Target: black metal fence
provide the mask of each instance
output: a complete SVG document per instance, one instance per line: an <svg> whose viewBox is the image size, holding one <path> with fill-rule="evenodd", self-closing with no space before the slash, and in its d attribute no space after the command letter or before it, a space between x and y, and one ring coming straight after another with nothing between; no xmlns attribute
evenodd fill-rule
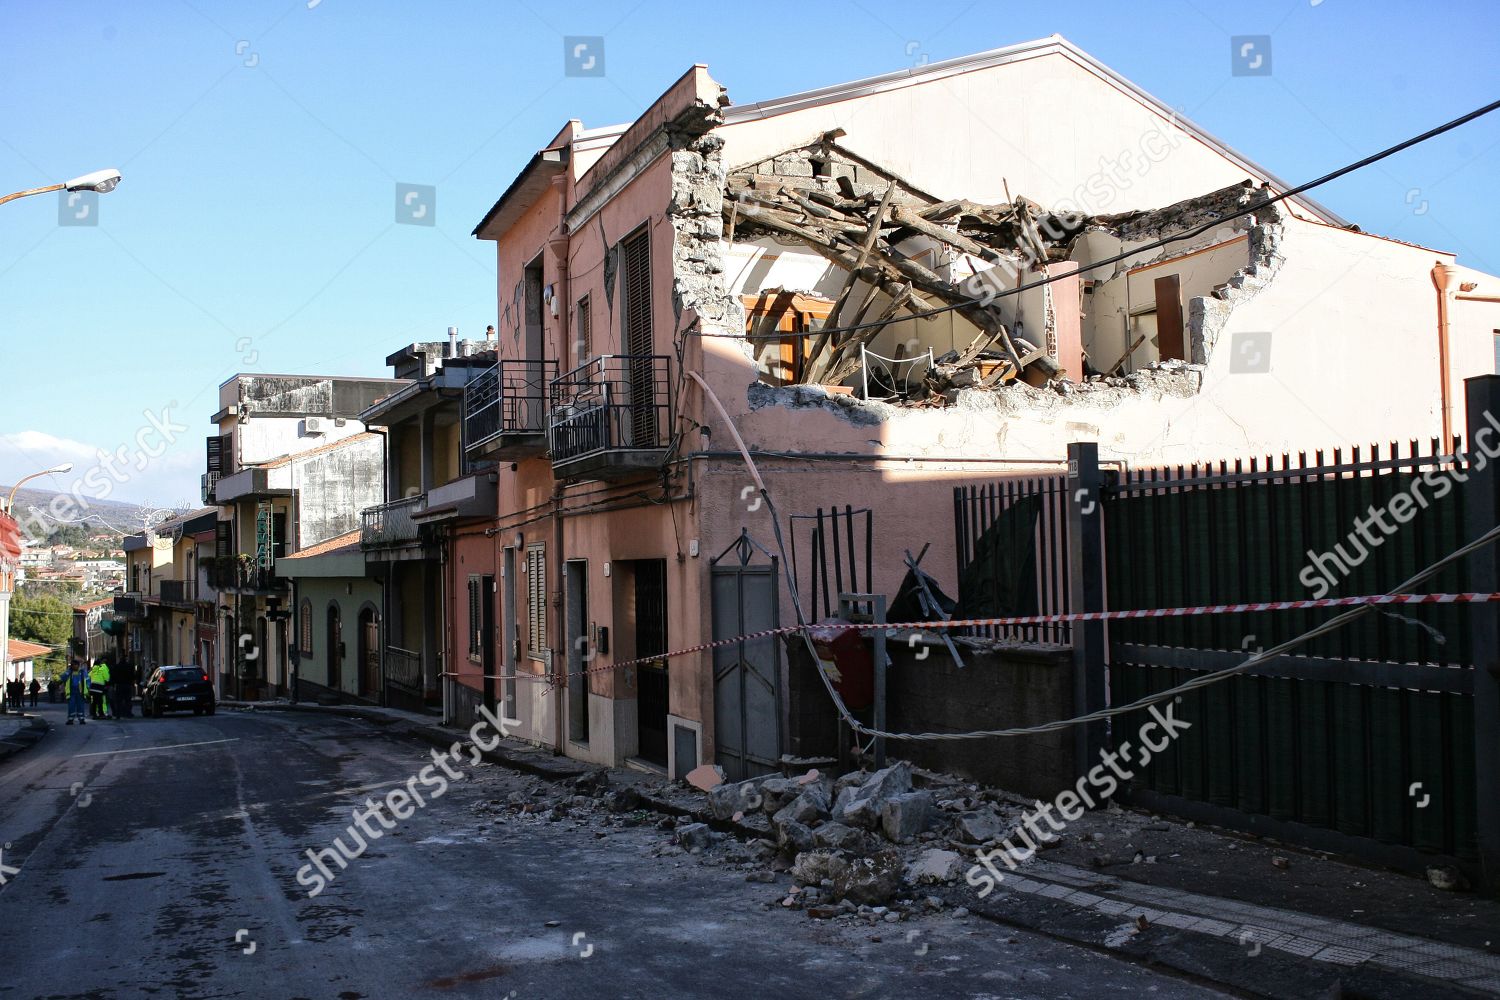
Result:
<svg viewBox="0 0 1500 1000"><path fill-rule="evenodd" d="M803 614L810 619L829 618L839 610L839 593L852 592L870 593L872 585L873 533L873 514L869 508L842 507L818 508L813 514L791 514L791 554L793 578L797 583Z"/></svg>
<svg viewBox="0 0 1500 1000"><path fill-rule="evenodd" d="M594 359L560 376L551 383L548 423L548 446L554 463L612 450L650 450L667 448L673 429L673 396L668 355L607 355Z"/></svg>
<svg viewBox="0 0 1500 1000"><path fill-rule="evenodd" d="M1071 609L1066 529L1067 481L1062 475L1042 475L960 487L954 489L954 514L959 586L957 618L1013 617L1068 613ZM1068 624L1017 626L983 626L966 629L971 634L1026 641L1070 643L1072 630Z"/></svg>
<svg viewBox="0 0 1500 1000"><path fill-rule="evenodd" d="M954 515L960 577L958 618L1277 602L1386 593L1475 537L1474 503L1496 504L1464 484L1483 467L1460 446L1435 441L1106 473L1099 493L1073 490L1079 481L1050 475L955 489ZM1489 608L1452 603L1384 607L1235 677L1187 692L1169 704L1192 727L1138 771L1124 794L1141 806L1401 867L1419 868L1435 855L1470 865L1482 856L1482 750L1476 729L1476 663L1493 654L1474 647L1474 622ZM1076 648L1081 670L1106 677L1109 704L1124 704L1242 662L1252 653L1300 636L1345 610L1329 608L1112 620L1095 655ZM1098 579L1071 580L1069 523L1102 532L1103 562L1084 571L1103 575L1102 602L1072 608ZM1472 558L1420 583L1421 593L1450 593L1494 589L1471 578ZM1069 642L1067 626L983 630L1003 638ZM1130 740L1149 717L1143 712L1114 718L1110 743ZM1431 798L1418 809L1413 787Z"/></svg>

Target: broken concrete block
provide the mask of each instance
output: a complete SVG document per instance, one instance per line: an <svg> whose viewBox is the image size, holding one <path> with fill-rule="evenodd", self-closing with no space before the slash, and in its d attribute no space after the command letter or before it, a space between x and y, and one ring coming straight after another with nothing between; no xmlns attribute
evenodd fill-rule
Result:
<svg viewBox="0 0 1500 1000"><path fill-rule="evenodd" d="M795 859L790 874L798 883L807 886L820 886L824 880L834 880L848 868L847 861L827 851L814 851L802 852Z"/></svg>
<svg viewBox="0 0 1500 1000"><path fill-rule="evenodd" d="M885 802L894 796L911 791L911 774L909 765L905 762L899 762L872 774L858 787L846 787L833 808L833 820L867 829L874 829L881 823L881 813Z"/></svg>
<svg viewBox="0 0 1500 1000"><path fill-rule="evenodd" d="M708 793L725 782L725 775L722 768L714 764L703 764L689 772L685 777L689 784Z"/></svg>
<svg viewBox="0 0 1500 1000"><path fill-rule="evenodd" d="M874 906L884 904L894 897L901 887L904 866L898 853L887 849L871 856L854 860L834 879L834 895L836 899L847 899L858 904Z"/></svg>
<svg viewBox="0 0 1500 1000"><path fill-rule="evenodd" d="M828 822L817 827L814 831L815 842L819 847L860 853L865 845L866 835L861 831L842 823Z"/></svg>
<svg viewBox="0 0 1500 1000"><path fill-rule="evenodd" d="M999 837L1003 832L1004 824L998 815L988 809L963 813L957 818L955 826L958 836L966 842L981 844Z"/></svg>
<svg viewBox="0 0 1500 1000"><path fill-rule="evenodd" d="M691 853L696 853L707 849L713 845L721 835L716 833L704 823L692 823L677 829L675 839L678 846Z"/></svg>
<svg viewBox="0 0 1500 1000"><path fill-rule="evenodd" d="M930 849L922 852L906 871L906 879L913 884L919 885L948 883L957 880L962 866L958 852L936 849Z"/></svg>
<svg viewBox="0 0 1500 1000"><path fill-rule="evenodd" d="M724 783L708 792L708 809L716 820L729 820L737 811L752 812L760 808L763 800L759 790L762 779L757 778L735 783Z"/></svg>
<svg viewBox="0 0 1500 1000"><path fill-rule="evenodd" d="M759 790L763 800L763 807L769 814L778 812L794 800L804 790L795 779L780 777L772 777L762 780Z"/></svg>
<svg viewBox="0 0 1500 1000"><path fill-rule="evenodd" d="M778 825L787 821L793 821L810 826L829 816L829 803L826 792L821 785L814 784L806 787L788 804L774 815L772 821Z"/></svg>
<svg viewBox="0 0 1500 1000"><path fill-rule="evenodd" d="M805 825L794 821L788 821L777 825L777 843L783 854L795 855L812 849L816 846L812 830Z"/></svg>
<svg viewBox="0 0 1500 1000"><path fill-rule="evenodd" d="M881 815L882 829L888 839L898 843L909 842L929 827L933 811L933 797L929 791L911 791L892 796L883 803Z"/></svg>

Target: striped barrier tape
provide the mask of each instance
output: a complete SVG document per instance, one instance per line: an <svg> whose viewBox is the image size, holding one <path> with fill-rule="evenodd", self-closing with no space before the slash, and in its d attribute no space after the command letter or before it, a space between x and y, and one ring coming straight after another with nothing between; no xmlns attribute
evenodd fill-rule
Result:
<svg viewBox="0 0 1500 1000"><path fill-rule="evenodd" d="M1287 601L1026 616L959 619L944 621L893 623L840 623L833 628L867 630L882 629L905 632L937 631L957 627L996 626L1019 626L1134 619L1317 609L1367 605L1460 604L1500 602L1500 592L1492 593L1386 594ZM640 657L589 668L575 673L584 675L647 665L704 651L826 626L810 624L779 627L699 644L656 656Z"/></svg>

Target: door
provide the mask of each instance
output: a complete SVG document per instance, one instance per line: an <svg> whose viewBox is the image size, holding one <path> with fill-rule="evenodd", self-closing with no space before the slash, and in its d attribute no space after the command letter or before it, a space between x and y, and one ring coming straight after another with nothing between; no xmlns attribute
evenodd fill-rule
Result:
<svg viewBox="0 0 1500 1000"><path fill-rule="evenodd" d="M714 649L715 759L731 782L777 771L783 738L781 683L781 643L773 636L734 643ZM713 639L717 641L776 628L779 624L778 601L778 561L742 532L741 538L713 561L711 571L711 598ZM757 553L764 555L764 561L756 564Z"/></svg>
<svg viewBox="0 0 1500 1000"><path fill-rule="evenodd" d="M642 658L661 656L667 652L666 581L666 560L635 560L634 584L636 656ZM668 665L664 658L655 664L642 665L638 670L637 714L638 732L638 754L642 759L665 767L668 761L667 742L669 699Z"/></svg>
<svg viewBox="0 0 1500 1000"><path fill-rule="evenodd" d="M572 742L587 745L589 741L589 716L588 707L589 675L584 672L592 658L588 653L587 616L587 562L582 560L570 560L565 563L567 662L568 677L567 684L569 738Z"/></svg>
<svg viewBox="0 0 1500 1000"><path fill-rule="evenodd" d="M360 692L362 696L373 699L378 696L380 685L380 650L379 623L374 611L367 608L360 613L359 622L359 645L358 652L360 675Z"/></svg>
<svg viewBox="0 0 1500 1000"><path fill-rule="evenodd" d="M495 638L495 579L493 575L480 576L480 641L482 673L482 696L484 706L493 712L495 706L496 645Z"/></svg>
<svg viewBox="0 0 1500 1000"><path fill-rule="evenodd" d="M326 651L328 688L336 691L341 689L341 671L343 655L343 644L340 611L337 603L330 603L327 610Z"/></svg>
<svg viewBox="0 0 1500 1000"><path fill-rule="evenodd" d="M504 701L502 719L518 719L516 668L520 652L519 619L516 610L516 581L517 563L516 548L507 546L503 551L502 574L501 629L501 649L503 685L502 694Z"/></svg>

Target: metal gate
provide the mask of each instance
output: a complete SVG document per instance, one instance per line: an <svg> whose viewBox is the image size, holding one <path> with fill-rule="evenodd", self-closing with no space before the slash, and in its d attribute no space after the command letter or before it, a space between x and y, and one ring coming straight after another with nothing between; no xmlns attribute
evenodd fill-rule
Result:
<svg viewBox="0 0 1500 1000"><path fill-rule="evenodd" d="M781 644L775 636L740 641L713 650L716 760L731 781L777 771L783 740L781 667ZM779 624L778 560L743 531L739 538L710 562L713 639L717 641L776 628Z"/></svg>

